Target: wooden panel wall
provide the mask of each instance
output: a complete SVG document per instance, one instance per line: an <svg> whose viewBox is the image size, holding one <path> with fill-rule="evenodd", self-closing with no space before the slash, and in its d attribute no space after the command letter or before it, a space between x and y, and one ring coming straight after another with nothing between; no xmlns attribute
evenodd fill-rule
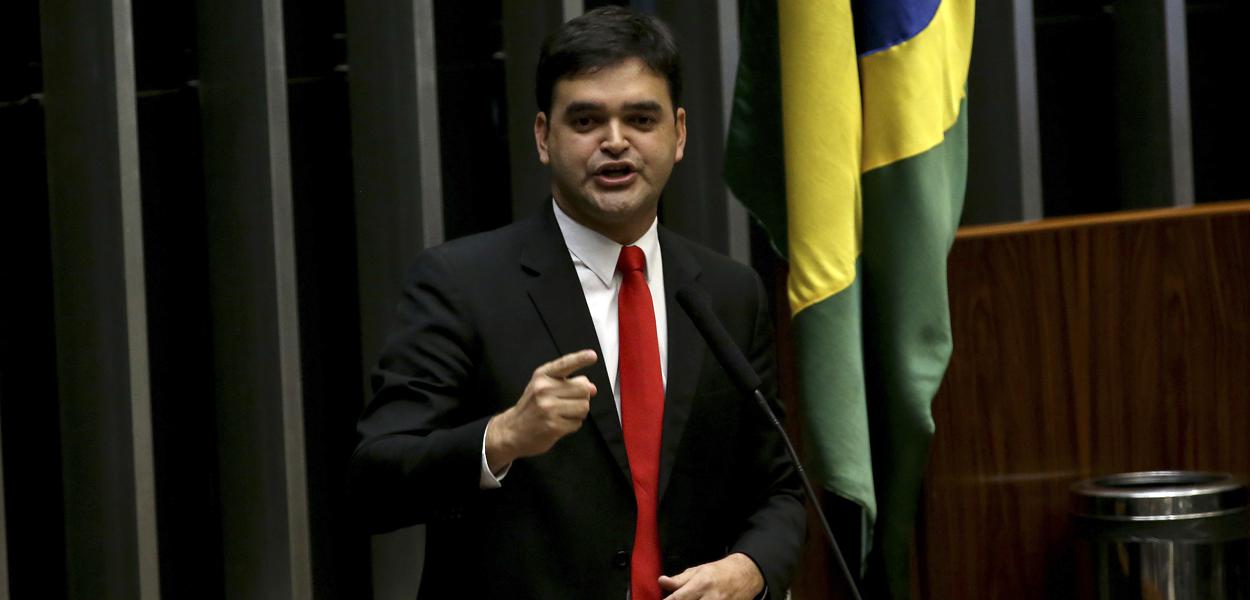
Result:
<svg viewBox="0 0 1250 600"><path fill-rule="evenodd" d="M917 532L918 586L923 598L1064 598L1073 594L1074 543L1067 513L1069 484L1093 474L1151 469L1210 469L1250 476L1250 201L1190 209L1175 209L962 230L948 262L955 353L933 408L936 430Z"/></svg>

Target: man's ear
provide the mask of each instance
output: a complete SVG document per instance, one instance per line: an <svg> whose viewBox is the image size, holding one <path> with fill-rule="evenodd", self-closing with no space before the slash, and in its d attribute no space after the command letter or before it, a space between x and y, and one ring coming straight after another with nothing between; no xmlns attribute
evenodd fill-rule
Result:
<svg viewBox="0 0 1250 600"><path fill-rule="evenodd" d="M676 137L677 137L676 143L675 162L681 161L684 155L684 149L686 142L686 111L680 107L676 109L675 118Z"/></svg>
<svg viewBox="0 0 1250 600"><path fill-rule="evenodd" d="M549 123L545 112L539 111L535 117L534 128L534 133L536 146L540 162L547 166L550 162L547 145L547 135L549 131Z"/></svg>

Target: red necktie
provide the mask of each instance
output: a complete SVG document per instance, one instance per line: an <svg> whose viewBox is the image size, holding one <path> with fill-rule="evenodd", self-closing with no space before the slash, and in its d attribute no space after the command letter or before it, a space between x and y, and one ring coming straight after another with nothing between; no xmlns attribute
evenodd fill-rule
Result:
<svg viewBox="0 0 1250 600"><path fill-rule="evenodd" d="M637 520L631 562L631 600L659 600L661 596L657 580L661 574L661 556L657 518L659 464L664 400L664 394L653 304L645 275L645 253L636 246L625 246L619 255L617 269L623 276L618 298L619 370L621 405L621 421L637 505Z"/></svg>

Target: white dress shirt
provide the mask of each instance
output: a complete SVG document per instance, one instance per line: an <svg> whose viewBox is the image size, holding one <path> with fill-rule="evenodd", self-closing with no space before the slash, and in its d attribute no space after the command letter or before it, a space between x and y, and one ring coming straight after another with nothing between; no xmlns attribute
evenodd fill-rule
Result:
<svg viewBox="0 0 1250 600"><path fill-rule="evenodd" d="M577 273L602 352L600 356L609 378L619 419L621 405L620 387L617 380L619 356L618 298L622 277L616 270L617 261L623 246L601 234L573 220L553 201L553 208L558 225ZM664 290L663 265L657 230L657 221L653 220L647 231L630 245L638 246L646 256L646 277L653 304L663 383L667 384L667 317ZM480 485L483 489L500 487L508 468L497 476L490 471L486 457L484 434L482 446Z"/></svg>

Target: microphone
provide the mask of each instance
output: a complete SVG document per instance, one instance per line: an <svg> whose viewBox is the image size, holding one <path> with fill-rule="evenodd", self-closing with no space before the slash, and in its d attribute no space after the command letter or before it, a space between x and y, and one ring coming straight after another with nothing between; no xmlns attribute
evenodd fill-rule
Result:
<svg viewBox="0 0 1250 600"><path fill-rule="evenodd" d="M835 538L810 481L788 436L764 396L759 390L762 380L717 317L709 299L703 290L692 286L677 290L676 299L702 336L715 357L736 387L745 394L752 396L780 435L790 460L798 473L818 518L854 600L862 600L856 582L849 570L840 547Z"/></svg>

